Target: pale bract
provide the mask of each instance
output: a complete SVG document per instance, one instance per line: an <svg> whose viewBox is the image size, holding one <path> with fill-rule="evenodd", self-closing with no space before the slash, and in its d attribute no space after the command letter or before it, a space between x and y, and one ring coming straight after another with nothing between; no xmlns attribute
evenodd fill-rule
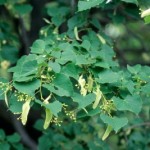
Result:
<svg viewBox="0 0 150 150"><path fill-rule="evenodd" d="M102 92L100 90L100 86L97 86L96 90L97 91L93 92L96 96L96 97L95 101L93 105L93 109L95 109L98 105L100 101L102 96Z"/></svg>
<svg viewBox="0 0 150 150"><path fill-rule="evenodd" d="M85 96L87 93L87 89L85 88L86 84L86 82L84 78L83 79L83 75L82 74L79 78L78 82L81 88L80 92L81 94L81 95Z"/></svg>

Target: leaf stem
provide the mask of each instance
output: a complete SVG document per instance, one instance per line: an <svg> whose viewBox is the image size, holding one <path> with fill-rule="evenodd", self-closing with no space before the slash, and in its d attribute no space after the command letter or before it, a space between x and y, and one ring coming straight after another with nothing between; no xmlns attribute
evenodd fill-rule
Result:
<svg viewBox="0 0 150 150"><path fill-rule="evenodd" d="M41 78L40 87L40 91L39 89L41 100L45 101L44 100L42 93L42 80Z"/></svg>

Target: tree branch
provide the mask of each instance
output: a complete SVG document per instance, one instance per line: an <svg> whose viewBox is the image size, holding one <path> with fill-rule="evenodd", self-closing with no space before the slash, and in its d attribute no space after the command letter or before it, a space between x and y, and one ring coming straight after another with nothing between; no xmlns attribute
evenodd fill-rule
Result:
<svg viewBox="0 0 150 150"><path fill-rule="evenodd" d="M70 0L71 10L72 16L74 14L76 7L77 3L76 0Z"/></svg>
<svg viewBox="0 0 150 150"><path fill-rule="evenodd" d="M20 135L23 143L28 146L31 150L37 150L37 145L33 139L31 139L31 138L27 133L25 130L25 128L23 126L17 119L13 114L12 116L11 119L12 117L12 122L15 129Z"/></svg>
<svg viewBox="0 0 150 150"><path fill-rule="evenodd" d="M22 48L21 55L25 55L29 54L29 47L31 43L29 42L29 38L25 27L23 19L20 17L19 18L19 24L21 32L20 35L20 39L22 44Z"/></svg>

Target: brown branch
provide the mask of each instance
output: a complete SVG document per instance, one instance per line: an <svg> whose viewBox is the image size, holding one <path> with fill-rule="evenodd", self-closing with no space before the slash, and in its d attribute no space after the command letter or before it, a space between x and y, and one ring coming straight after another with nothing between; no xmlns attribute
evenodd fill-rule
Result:
<svg viewBox="0 0 150 150"><path fill-rule="evenodd" d="M77 4L76 0L70 0L71 10L72 16L74 14Z"/></svg>
<svg viewBox="0 0 150 150"><path fill-rule="evenodd" d="M32 150L37 150L37 145L33 139L31 139L31 138L25 130L25 129L21 123L20 123L14 115L11 116L12 120L12 123L15 129L20 135L23 143L27 146Z"/></svg>
<svg viewBox="0 0 150 150"><path fill-rule="evenodd" d="M25 55L29 54L29 48L30 44L28 35L24 24L24 21L20 16L18 20L19 22L19 26L21 31L19 32L22 32L18 35L20 35L20 39L22 44L22 48L21 55Z"/></svg>
<svg viewBox="0 0 150 150"><path fill-rule="evenodd" d="M5 125L7 122L8 124L12 124L11 129L12 131L13 129L14 128L16 132L18 132L21 137L23 144L24 144L29 148L32 150L37 150L37 146L34 140L32 139L31 138L26 131L22 124L16 119L15 115L14 115L9 111L7 111L8 107L7 109L5 102L4 104L4 100L2 100L0 101L1 111L0 116L1 120L3 120ZM7 127L6 125L6 127L5 130Z"/></svg>

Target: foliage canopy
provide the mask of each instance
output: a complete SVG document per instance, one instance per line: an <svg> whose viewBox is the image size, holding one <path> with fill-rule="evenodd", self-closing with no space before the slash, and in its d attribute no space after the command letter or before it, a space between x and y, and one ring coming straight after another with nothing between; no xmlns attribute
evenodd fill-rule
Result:
<svg viewBox="0 0 150 150"><path fill-rule="evenodd" d="M22 56L18 61L18 52L15 48L20 46L17 35L10 35L11 28L3 23L0 24L1 28L1 44L0 59L3 63L6 59L4 66L16 65L7 70L13 74L11 82L0 77L0 99L4 100L8 108L13 114L17 114L23 125L27 123L30 112L36 109L42 113L42 118L35 123L35 128L45 133L39 138L39 149L47 150L51 148L58 149L60 148L52 144L53 141L62 141L64 149L70 149L71 145L65 145L71 141L60 134L55 135L54 131L48 126L53 125L58 125L54 130L59 130L64 123L64 133L71 134L72 131L76 135L81 134L81 125L77 123L87 118L97 118L96 126L98 125L106 127L100 136L97 133L93 142L88 143L88 139L84 138L87 147L92 150L101 149L109 149L107 145L103 142L113 130L117 134L134 123L133 119L139 117L142 110L146 104L149 104L150 90L150 67L138 65L132 66L129 65L125 68L121 68L118 62L111 38L106 35L99 19L95 14L100 11L108 13L112 19L120 20L123 16L115 15L118 6L123 6L127 8L136 5L139 10L140 16L138 14L134 15L134 12L128 12L129 16L133 15L140 20L140 17L144 18L146 24L150 23L150 4L144 0L140 1L136 0L114 0L110 1L100 0L78 0L77 9L75 7L75 14L65 3L57 2L51 3L45 7L48 17L44 19L46 24L40 31L39 39L35 40L30 48L30 54ZM27 20L32 9L31 5L25 2L13 1L4 1L0 2L15 18L23 18ZM8 143L4 140L5 134L3 130L0 130L1 133L0 140L5 141L0 146L4 149L9 149L10 145L16 147L15 143L19 142L20 139L16 133L12 136L19 140L15 141L10 136L6 137ZM83 149L83 145L75 142L76 149ZM16 149L23 149L20 144ZM88 135L89 128L85 131ZM114 16L111 14L114 10ZM11 54L8 57L7 52ZM49 138L53 137L51 142ZM77 121L76 125L72 124ZM45 140L49 142L45 144ZM27 23L27 28L30 28ZM61 30L62 27L66 28Z"/></svg>

